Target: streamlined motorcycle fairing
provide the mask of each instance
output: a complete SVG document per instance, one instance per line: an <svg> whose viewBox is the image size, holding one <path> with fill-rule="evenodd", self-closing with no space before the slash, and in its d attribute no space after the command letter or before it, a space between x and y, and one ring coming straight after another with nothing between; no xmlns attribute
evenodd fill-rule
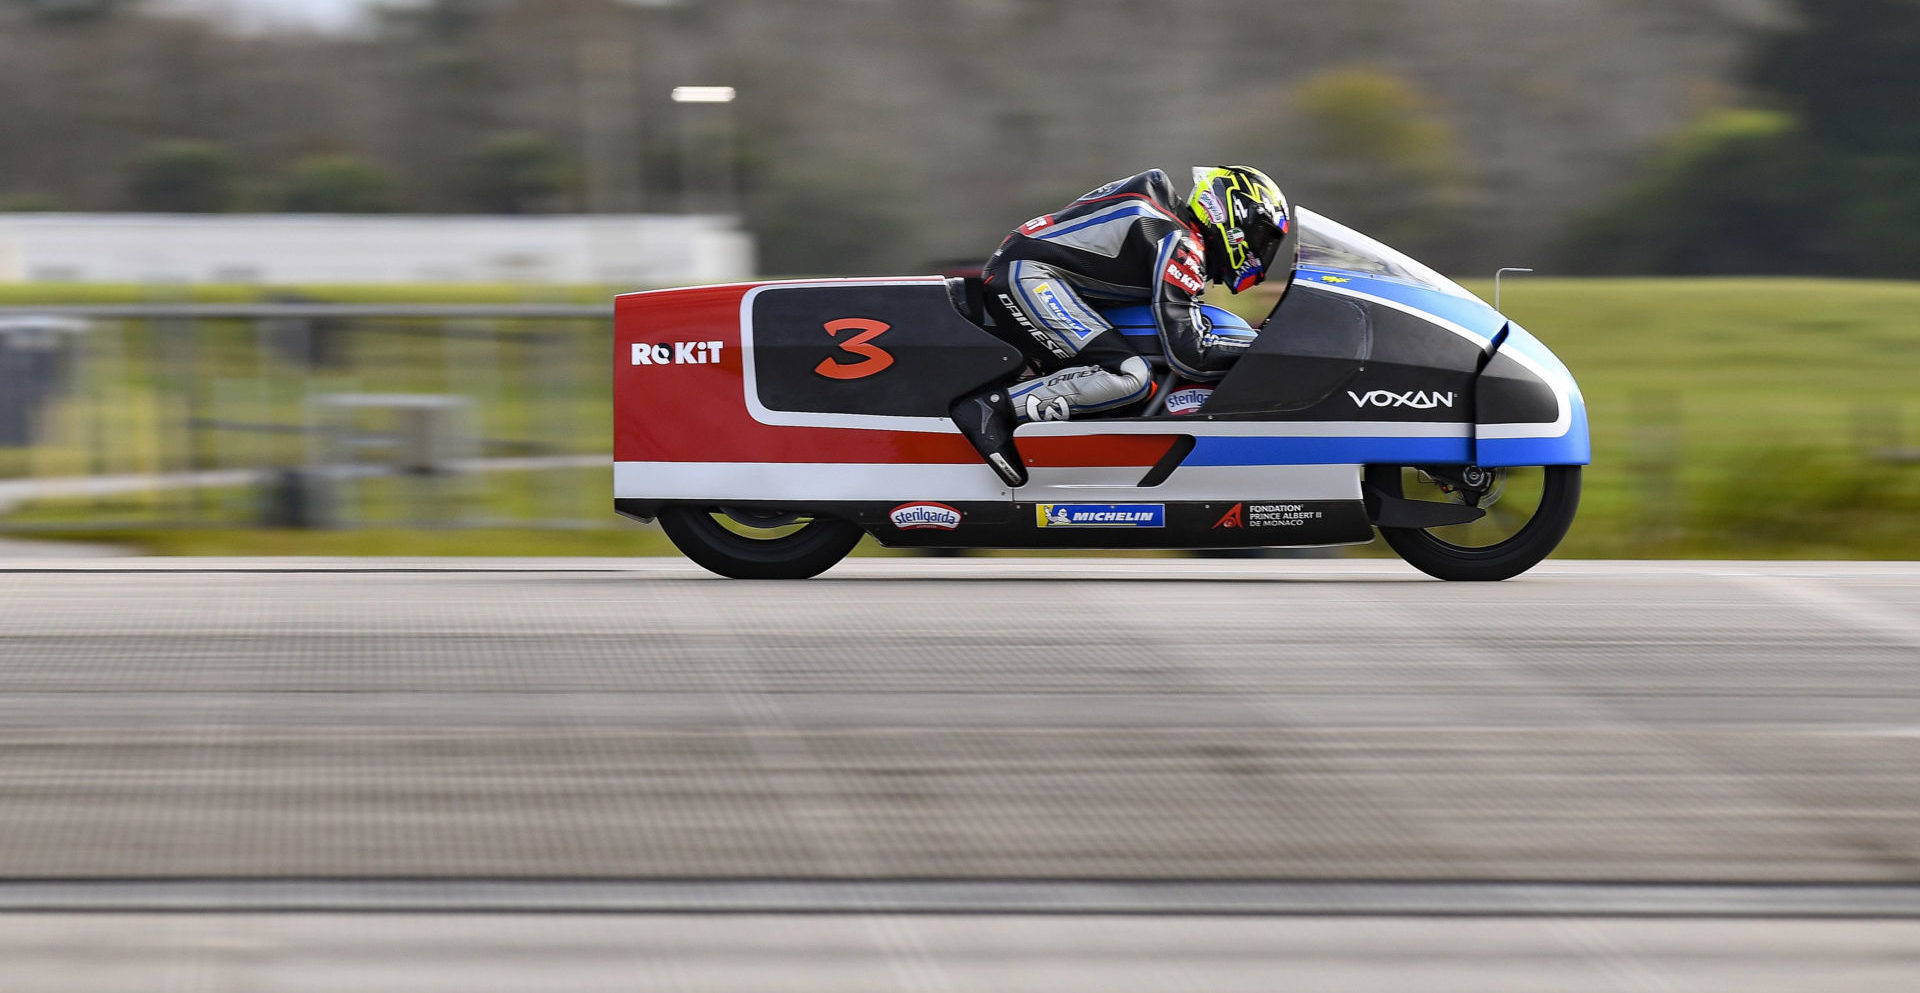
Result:
<svg viewBox="0 0 1920 993"><path fill-rule="evenodd" d="M886 544L972 547L1179 548L1338 544L1371 541L1374 527L1447 525L1475 519L1477 500L1499 498L1499 467L1579 466L1589 459L1584 403L1564 365L1537 339L1444 277L1357 233L1302 209L1301 265L1249 351L1194 411L1022 425L1015 435L1030 481L1013 491L981 459L945 414L953 398L1017 377L1024 360L972 307L963 281L929 277L776 281L632 293L616 299L615 496L619 512L646 519L676 509L743 522L849 521ZM1444 494L1473 493L1466 506L1408 501L1362 484L1368 466L1463 467L1494 471L1485 487L1441 469ZM1149 357L1159 350L1150 312L1134 306L1103 315ZM1216 324L1252 331L1227 312L1205 308ZM688 533L685 513L670 534Z"/></svg>

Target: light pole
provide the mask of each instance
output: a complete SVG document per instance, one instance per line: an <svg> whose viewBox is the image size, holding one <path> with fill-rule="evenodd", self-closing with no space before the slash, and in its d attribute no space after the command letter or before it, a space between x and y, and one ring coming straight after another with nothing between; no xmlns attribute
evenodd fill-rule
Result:
<svg viewBox="0 0 1920 993"><path fill-rule="evenodd" d="M715 172L718 178L722 212L731 214L734 209L732 149L733 141L732 118L729 105L735 100L736 92L732 86L702 86L689 85L674 87L671 94L673 101L682 104L722 104L723 113L720 150L715 157ZM695 213L696 200L694 179L695 140L693 115L690 110L682 112L681 129L681 152L683 183L683 212Z"/></svg>

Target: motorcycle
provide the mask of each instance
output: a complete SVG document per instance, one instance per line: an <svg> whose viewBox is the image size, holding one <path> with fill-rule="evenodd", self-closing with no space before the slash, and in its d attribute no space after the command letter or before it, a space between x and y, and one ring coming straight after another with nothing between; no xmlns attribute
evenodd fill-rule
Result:
<svg viewBox="0 0 1920 993"><path fill-rule="evenodd" d="M1151 398L1112 417L1024 423L1014 436L1029 481L1011 489L962 436L947 412L955 398L1022 377L1021 329L993 325L979 280L936 276L773 281L628 293L616 298L614 508L617 513L659 524L678 549L708 570L734 578L809 578L833 566L866 534L889 547L954 548L1225 549L1363 544L1379 535L1411 565L1441 580L1506 580L1550 555L1574 519L1590 448L1585 403L1567 367L1538 339L1454 282L1393 248L1310 211L1298 210L1299 256L1278 303L1256 329L1220 308L1204 307L1217 332L1255 336L1249 349L1217 384L1183 383L1166 367L1147 307L1119 307L1104 314L1159 370Z"/></svg>

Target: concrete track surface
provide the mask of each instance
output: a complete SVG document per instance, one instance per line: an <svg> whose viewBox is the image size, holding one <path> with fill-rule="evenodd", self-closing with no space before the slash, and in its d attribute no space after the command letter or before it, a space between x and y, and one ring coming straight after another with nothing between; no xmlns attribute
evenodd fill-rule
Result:
<svg viewBox="0 0 1920 993"><path fill-rule="evenodd" d="M809 583L731 583L669 561L14 560L0 571L0 988L627 989L1920 989L1920 565L1899 563L1556 563L1502 585L1441 584L1386 560L856 559Z"/></svg>

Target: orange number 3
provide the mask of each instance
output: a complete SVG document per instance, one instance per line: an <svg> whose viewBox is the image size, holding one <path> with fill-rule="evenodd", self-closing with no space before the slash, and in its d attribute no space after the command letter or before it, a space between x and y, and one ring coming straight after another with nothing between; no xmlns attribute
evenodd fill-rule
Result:
<svg viewBox="0 0 1920 993"><path fill-rule="evenodd" d="M895 360L891 353L869 342L891 328L889 324L857 317L828 321L823 327L829 334L837 337L841 331L859 331L853 337L839 344L840 349L860 357L860 361L842 364L831 357L822 360L813 371L820 375L837 380L853 380L871 376L891 366Z"/></svg>

